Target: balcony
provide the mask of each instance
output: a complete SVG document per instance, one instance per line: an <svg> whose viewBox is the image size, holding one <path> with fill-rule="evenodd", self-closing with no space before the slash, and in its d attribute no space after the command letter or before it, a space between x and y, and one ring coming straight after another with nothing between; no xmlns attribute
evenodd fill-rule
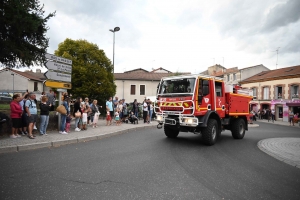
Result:
<svg viewBox="0 0 300 200"><path fill-rule="evenodd" d="M293 94L292 97L292 99L299 99L299 95L297 94Z"/></svg>

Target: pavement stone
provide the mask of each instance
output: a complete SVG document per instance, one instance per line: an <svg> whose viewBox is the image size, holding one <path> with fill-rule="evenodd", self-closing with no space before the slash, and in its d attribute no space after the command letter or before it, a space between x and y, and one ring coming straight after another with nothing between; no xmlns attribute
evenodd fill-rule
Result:
<svg viewBox="0 0 300 200"><path fill-rule="evenodd" d="M268 138L270 139L266 139L259 141L257 145L259 149L271 156L290 165L300 168L300 138Z"/></svg>

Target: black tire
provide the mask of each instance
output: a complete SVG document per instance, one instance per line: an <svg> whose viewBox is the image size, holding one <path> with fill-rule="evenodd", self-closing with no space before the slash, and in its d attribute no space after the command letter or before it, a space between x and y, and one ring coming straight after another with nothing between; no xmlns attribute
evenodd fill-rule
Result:
<svg viewBox="0 0 300 200"><path fill-rule="evenodd" d="M166 126L164 126L164 130L165 134L168 138L176 138L178 136L179 132L179 130L177 131L178 130L173 130Z"/></svg>
<svg viewBox="0 0 300 200"><path fill-rule="evenodd" d="M243 119L239 118L238 118L234 120L232 125L231 126L232 137L235 139L243 139L243 138L245 134L245 121Z"/></svg>
<svg viewBox="0 0 300 200"><path fill-rule="evenodd" d="M218 124L216 120L214 119L209 119L207 125L207 127L202 130L202 135L203 143L206 145L210 146L214 145L217 139L218 134L219 132L218 128Z"/></svg>

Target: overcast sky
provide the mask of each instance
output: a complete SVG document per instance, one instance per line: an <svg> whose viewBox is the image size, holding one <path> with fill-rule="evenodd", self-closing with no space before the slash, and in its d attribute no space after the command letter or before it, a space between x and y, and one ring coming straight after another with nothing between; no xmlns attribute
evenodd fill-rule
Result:
<svg viewBox="0 0 300 200"><path fill-rule="evenodd" d="M121 72L137 68L151 69L161 67L174 72L179 71L198 73L203 71L213 64L221 64L227 68L236 67L242 68L262 64L271 69L276 69L277 50L280 46L278 53L278 68L300 65L300 0L172 0L62 0L41 0L45 7L46 14L56 11L56 16L50 19L48 23L49 29L47 35L50 39L49 53L53 53L58 48L58 44L62 42L67 38L75 39L84 39L95 44L106 53L107 57L112 60L113 54L113 33L108 30L118 26L121 30L115 33L115 72Z"/></svg>

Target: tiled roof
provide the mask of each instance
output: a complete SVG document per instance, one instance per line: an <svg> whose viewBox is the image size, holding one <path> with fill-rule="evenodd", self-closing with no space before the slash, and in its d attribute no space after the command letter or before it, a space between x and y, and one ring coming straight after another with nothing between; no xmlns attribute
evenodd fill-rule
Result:
<svg viewBox="0 0 300 200"><path fill-rule="evenodd" d="M6 68L2 70L9 70L26 78L28 78L28 79L42 82L42 81L46 80L46 79L43 73L37 73L30 71L24 71L24 72L12 69L8 69Z"/></svg>
<svg viewBox="0 0 300 200"><path fill-rule="evenodd" d="M160 78L171 76L177 75L178 73L152 73L147 72L145 73L114 73L114 76L116 80L139 80L154 81L158 81L162 79ZM179 73L180 74L191 74L189 73Z"/></svg>
<svg viewBox="0 0 300 200"><path fill-rule="evenodd" d="M264 71L257 74L242 81L240 82L242 83L255 82L264 80L262 81L264 81L276 79L284 79L288 77L295 77L295 76L300 78L300 65L296 66L278 69L276 70Z"/></svg>
<svg viewBox="0 0 300 200"><path fill-rule="evenodd" d="M152 73L156 73L156 71L161 70L163 70L169 73L173 73L172 72L161 67L156 69L155 69L150 72Z"/></svg>
<svg viewBox="0 0 300 200"><path fill-rule="evenodd" d="M236 67L232 68L226 69L226 71L222 72L224 71L218 71L211 75L214 76L223 76L223 75L232 73L239 72L238 68Z"/></svg>
<svg viewBox="0 0 300 200"><path fill-rule="evenodd" d="M128 71L123 72L126 73L145 73L146 71L146 73L150 72L146 70L141 68L137 68L137 69L130 70Z"/></svg>

